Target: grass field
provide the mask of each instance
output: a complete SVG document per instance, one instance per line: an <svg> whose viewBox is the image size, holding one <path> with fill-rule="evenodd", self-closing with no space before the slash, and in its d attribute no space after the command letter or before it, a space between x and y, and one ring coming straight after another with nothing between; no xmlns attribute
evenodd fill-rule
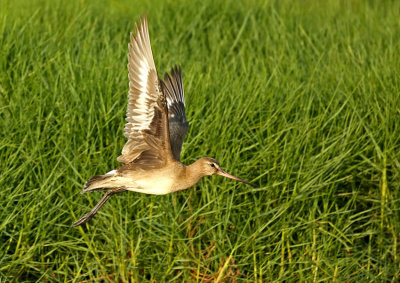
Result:
<svg viewBox="0 0 400 283"><path fill-rule="evenodd" d="M400 276L400 1L394 1L166 1L54 1L2 0L0 7L0 282L57 282L142 281L221 282L302 281L399 282ZM125 142L123 132L128 86L126 53L129 35L139 17L147 13L155 62L160 76L176 64L182 65L188 119L191 124L182 153L183 162L188 164L203 156L215 157L228 172L260 185L257 189L220 177L206 178L189 190L164 196L127 193L112 197L89 224L78 228L71 228L71 224L91 209L103 193L79 194L86 180L96 174L102 174L119 166L116 160Z"/></svg>

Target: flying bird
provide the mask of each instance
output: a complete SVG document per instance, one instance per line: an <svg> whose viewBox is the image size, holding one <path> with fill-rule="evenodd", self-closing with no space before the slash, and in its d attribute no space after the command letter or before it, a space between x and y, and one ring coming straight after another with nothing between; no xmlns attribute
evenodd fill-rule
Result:
<svg viewBox="0 0 400 283"><path fill-rule="evenodd" d="M236 177L223 170L215 159L207 157L200 158L192 164L187 166L180 162L180 155L183 142L189 125L186 119L184 92L180 67L174 67L169 74L165 73L163 81L158 77L151 48L147 20L145 16L135 27L136 37L131 32L128 57L129 89L126 122L124 132L127 142L117 160L125 165L102 175L94 176L86 182L83 193L102 190L107 192L91 211L74 223L73 228L89 221L99 209L112 195L123 192L130 191L149 194L162 195L186 189L196 184L202 177L217 174L252 186L256 185Z"/></svg>

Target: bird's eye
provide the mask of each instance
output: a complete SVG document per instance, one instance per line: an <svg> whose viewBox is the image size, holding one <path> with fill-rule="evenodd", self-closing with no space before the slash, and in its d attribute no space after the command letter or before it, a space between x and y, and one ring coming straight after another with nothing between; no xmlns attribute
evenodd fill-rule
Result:
<svg viewBox="0 0 400 283"><path fill-rule="evenodd" d="M210 165L211 167L215 167L214 163L211 163Z"/></svg>

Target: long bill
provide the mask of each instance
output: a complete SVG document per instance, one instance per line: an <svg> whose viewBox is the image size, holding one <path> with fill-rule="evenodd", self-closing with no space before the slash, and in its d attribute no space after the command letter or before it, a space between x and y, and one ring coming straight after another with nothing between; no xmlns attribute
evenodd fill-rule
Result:
<svg viewBox="0 0 400 283"><path fill-rule="evenodd" d="M258 186L254 184L247 181L241 179L232 175L221 169L217 171L216 174L229 178L230 178L237 181L250 185L254 187L256 187Z"/></svg>

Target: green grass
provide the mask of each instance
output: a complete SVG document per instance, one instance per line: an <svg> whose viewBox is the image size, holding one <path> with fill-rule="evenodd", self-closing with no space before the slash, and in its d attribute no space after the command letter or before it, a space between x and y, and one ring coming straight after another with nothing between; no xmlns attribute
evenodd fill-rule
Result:
<svg viewBox="0 0 400 283"><path fill-rule="evenodd" d="M400 268L400 1L242 1L155 1L138 3L127 1L3 1L0 7L0 281L82 282L103 281L236 281L400 281ZM215 157L227 171L259 185L257 189L220 177L205 178L192 189L165 196L126 193L112 197L88 225L74 229L70 226L100 199L101 193L79 194L85 181L94 174L102 174L120 165L116 160L125 142L123 131L128 86L126 58L129 35L139 17L147 13L156 66L160 75L176 64L182 65L187 104L187 116L191 124L183 149L183 162L188 164L203 156Z"/></svg>

